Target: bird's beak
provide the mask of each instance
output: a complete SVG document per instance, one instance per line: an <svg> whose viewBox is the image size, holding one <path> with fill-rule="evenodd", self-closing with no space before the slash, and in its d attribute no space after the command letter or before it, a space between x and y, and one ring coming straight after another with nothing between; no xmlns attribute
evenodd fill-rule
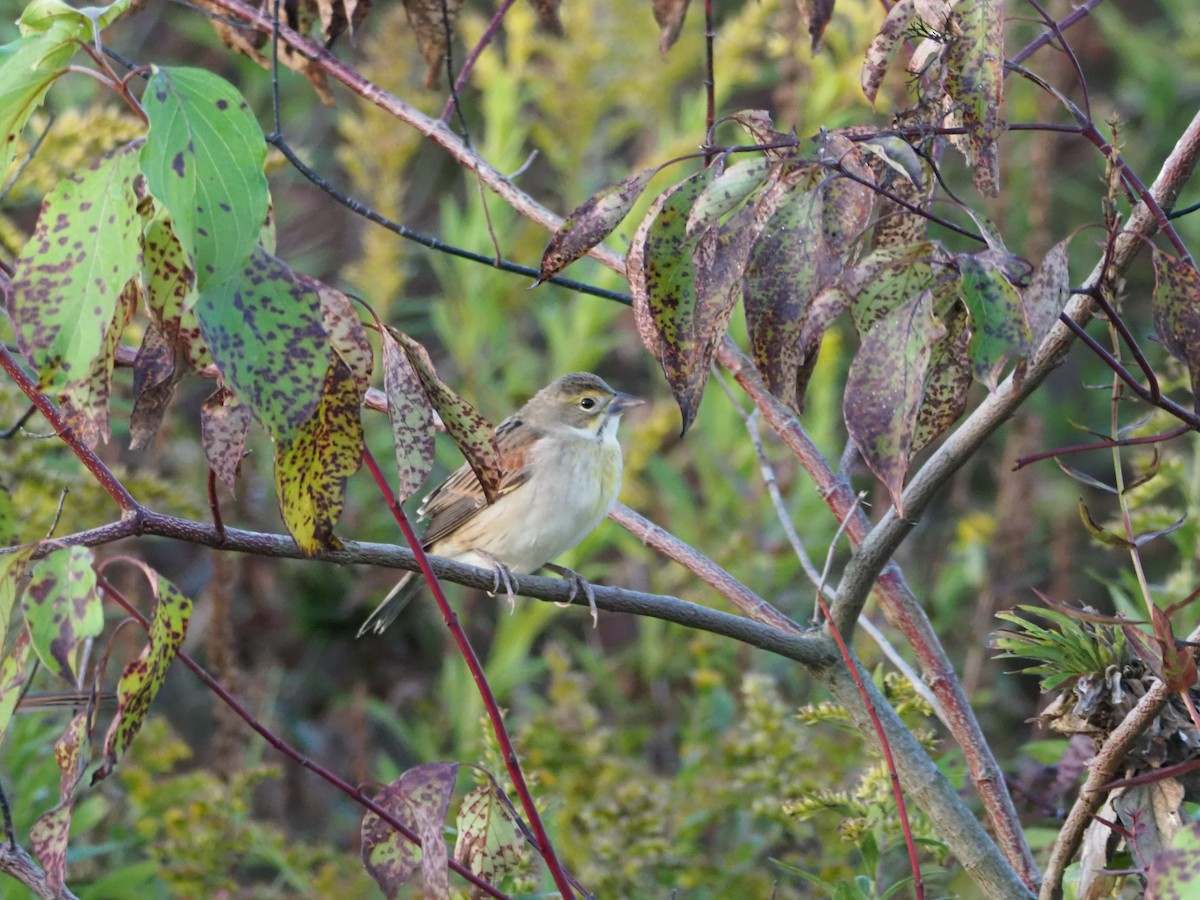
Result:
<svg viewBox="0 0 1200 900"><path fill-rule="evenodd" d="M616 392L607 409L608 415L618 415L633 407L644 404L644 400L633 395L621 392Z"/></svg>

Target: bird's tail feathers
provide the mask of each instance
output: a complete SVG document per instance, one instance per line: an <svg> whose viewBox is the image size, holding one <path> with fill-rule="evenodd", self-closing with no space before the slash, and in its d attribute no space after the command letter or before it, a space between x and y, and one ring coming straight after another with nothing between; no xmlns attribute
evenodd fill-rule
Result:
<svg viewBox="0 0 1200 900"><path fill-rule="evenodd" d="M402 577L361 626L356 636L360 638L369 631L380 635L392 623L406 607L416 593L422 583L417 573L411 572Z"/></svg>

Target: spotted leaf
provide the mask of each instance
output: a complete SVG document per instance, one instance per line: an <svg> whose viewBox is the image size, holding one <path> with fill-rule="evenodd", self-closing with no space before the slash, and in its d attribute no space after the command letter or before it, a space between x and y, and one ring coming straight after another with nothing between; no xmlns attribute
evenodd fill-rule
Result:
<svg viewBox="0 0 1200 900"><path fill-rule="evenodd" d="M844 287L853 299L851 309L852 319L860 335L867 333L879 320L911 298L931 288L937 278L933 262L936 251L933 242L918 242L913 244L875 249L849 271L844 281Z"/></svg>
<svg viewBox="0 0 1200 900"><path fill-rule="evenodd" d="M764 184L775 162L765 155L741 160L729 166L712 180L697 197L689 212L685 229L685 237L692 238L705 231L744 202L752 194Z"/></svg>
<svg viewBox="0 0 1200 900"><path fill-rule="evenodd" d="M202 334L225 383L245 402L277 441L295 437L320 400L332 353L317 291L283 263L258 248L231 282L201 291L196 308Z"/></svg>
<svg viewBox="0 0 1200 900"><path fill-rule="evenodd" d="M1057 321L1071 295L1068 252L1069 239L1058 243L1048 251L1041 264L1034 272L1028 285L1022 293L1022 301L1030 327L1033 346L1038 346Z"/></svg>
<svg viewBox="0 0 1200 900"><path fill-rule="evenodd" d="M1154 327L1162 343L1171 354L1186 365L1190 376L1195 406L1200 411L1200 276L1191 263L1154 248L1153 259L1156 276L1156 285L1152 301Z"/></svg>
<svg viewBox="0 0 1200 900"><path fill-rule="evenodd" d="M409 842L372 811L364 815L361 826L362 860L371 876L388 897L396 897L400 889L420 867L425 898L449 898L448 852L444 837L445 820L458 771L458 764L453 762L424 763L410 769L374 796L375 802L393 817L417 833L421 841L420 848Z"/></svg>
<svg viewBox="0 0 1200 900"><path fill-rule="evenodd" d="M86 380L103 352L122 290L138 272L140 262L139 229L134 183L137 173L137 158L133 148L126 146L93 163L87 170L66 176L44 201L34 232L16 263L10 293L10 313L16 325L18 342L28 362L37 370L41 386L66 384Z"/></svg>
<svg viewBox="0 0 1200 900"><path fill-rule="evenodd" d="M255 247L268 212L268 190L263 168L267 148L261 129L241 94L228 82L207 70L183 67L154 67L142 99L151 128L141 152L141 163L150 191L170 216L174 230L195 273L197 286L202 292L238 277Z"/></svg>
<svg viewBox="0 0 1200 900"><path fill-rule="evenodd" d="M655 20L660 27L660 36L659 49L664 55L677 41L685 19L690 0L652 0L652 9Z"/></svg>
<svg viewBox="0 0 1200 900"><path fill-rule="evenodd" d="M498 884L505 876L516 873L528 856L524 838L509 805L495 782L490 780L470 790L463 799L456 822L458 834L454 855L454 859L489 883Z"/></svg>
<svg viewBox="0 0 1200 900"><path fill-rule="evenodd" d="M72 687L79 683L76 670L78 652L87 639L99 635L103 627L103 611L97 589L91 549L77 546L55 550L30 566L30 580L21 598L22 612L32 640L33 647L43 665L66 680Z"/></svg>
<svg viewBox="0 0 1200 900"><path fill-rule="evenodd" d="M340 357L335 357L327 372L323 394L317 407L296 435L276 441L275 476L278 497L285 524L302 551L309 554L340 548L340 541L334 536L333 529L344 507L346 479L360 468L364 443L363 430L359 414L362 394L352 372Z"/></svg>
<svg viewBox="0 0 1200 900"><path fill-rule="evenodd" d="M1010 359L1027 356L1032 346L1032 337L1018 290L1010 282L995 262L988 257L965 255L958 256L958 265L961 275L962 298L971 316L969 354L974 376L992 390L996 389L1002 369Z"/></svg>
<svg viewBox="0 0 1200 900"><path fill-rule="evenodd" d="M405 334L391 329L392 335L405 351L427 397L478 479L489 503L494 501L504 476L504 472L496 442L494 429L478 411L454 392L438 377L427 352L423 346Z"/></svg>
<svg viewBox="0 0 1200 900"><path fill-rule="evenodd" d="M44 869L46 896L55 897L59 896L64 886L66 863L72 808L71 803L67 802L58 805L37 819L30 831L30 845L32 851Z"/></svg>
<svg viewBox="0 0 1200 900"><path fill-rule="evenodd" d="M31 640L28 630L22 630L17 635L7 654L0 658L0 739L4 738L17 704L26 688L27 661L31 647Z"/></svg>
<svg viewBox="0 0 1200 900"><path fill-rule="evenodd" d="M159 330L152 324L146 329L134 363L133 384L134 405L130 415L130 448L136 450L149 445L159 428L164 417L175 388L184 373L176 365L175 352Z"/></svg>
<svg viewBox="0 0 1200 900"><path fill-rule="evenodd" d="M536 285L555 275L598 244L613 231L627 215L654 175L660 170L655 166L630 175L615 184L606 187L592 196L568 215L552 237L544 252Z"/></svg>
<svg viewBox="0 0 1200 900"><path fill-rule="evenodd" d="M145 720L151 703L164 683L169 666L178 654L185 637L193 606L192 601L167 580L148 566L138 563L148 580L154 596L154 603L147 643L138 658L126 665L117 686L117 711L105 737L105 760L92 777L93 784L108 776L129 747Z"/></svg>
<svg viewBox="0 0 1200 900"><path fill-rule="evenodd" d="M932 348L922 401L915 422L910 454L915 455L935 440L961 417L966 408L972 379L972 373L968 355L969 334L965 308L956 304L943 320L947 331Z"/></svg>
<svg viewBox="0 0 1200 900"><path fill-rule="evenodd" d="M947 46L945 89L950 102L961 117L962 126L966 131L968 164L972 165L975 186L985 197L999 194L999 159L998 140L1004 129L1001 113L1003 102L1003 64L1004 56L1003 33L1003 4L997 0L964 0L953 8L959 29Z"/></svg>
<svg viewBox="0 0 1200 900"><path fill-rule="evenodd" d="M146 305L150 318L181 362L185 362L191 371L199 371L212 363L212 358L203 340L194 307L199 295L195 289L195 276L188 257L174 231L169 218L159 213L150 221L144 230L143 274L146 296Z"/></svg>
<svg viewBox="0 0 1200 900"><path fill-rule="evenodd" d="M886 315L865 335L849 370L844 397L844 416L849 433L867 464L884 485L899 513L903 515L903 483L911 457L918 413L924 397L932 349L947 331L933 314L933 295L926 290Z"/></svg>
<svg viewBox="0 0 1200 900"><path fill-rule="evenodd" d="M861 87L866 98L874 107L878 92L891 61L899 48L914 13L913 0L899 0L889 10L881 27L869 46L863 64L861 78Z"/></svg>

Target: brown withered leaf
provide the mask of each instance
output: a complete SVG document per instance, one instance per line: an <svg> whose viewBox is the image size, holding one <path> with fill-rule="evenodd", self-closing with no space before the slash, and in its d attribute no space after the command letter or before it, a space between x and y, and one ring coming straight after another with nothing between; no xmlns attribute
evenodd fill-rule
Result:
<svg viewBox="0 0 1200 900"><path fill-rule="evenodd" d="M137 450L147 446L158 431L175 388L183 374L182 368L176 365L175 351L156 327L152 323L146 330L133 365L133 385L134 403L130 420L130 449Z"/></svg>
<svg viewBox="0 0 1200 900"><path fill-rule="evenodd" d="M1196 410L1200 410L1200 276L1191 263L1154 248L1153 261L1156 277L1156 284L1152 300L1154 328L1159 338L1171 355L1185 364L1189 372Z"/></svg>
<svg viewBox="0 0 1200 900"><path fill-rule="evenodd" d="M528 0L538 16L539 26L542 30L550 34L561 37L565 33L559 12L563 0Z"/></svg>
<svg viewBox="0 0 1200 900"><path fill-rule="evenodd" d="M652 9L655 20L660 27L660 40L659 47L660 53L665 54L677 41L685 19L690 0L652 0Z"/></svg>
<svg viewBox="0 0 1200 900"><path fill-rule="evenodd" d="M321 34L326 46L330 46L343 31L348 30L353 41L356 36L356 32L371 9L371 0L315 0L316 14L321 24ZM314 0L301 0L303 5L308 6Z"/></svg>
<svg viewBox="0 0 1200 900"><path fill-rule="evenodd" d="M817 53L821 46L822 36L832 17L836 0L797 0L797 5L800 12L807 24L808 31L811 37L811 50L813 54Z"/></svg>
<svg viewBox="0 0 1200 900"><path fill-rule="evenodd" d="M635 173L595 193L569 214L552 237L543 254L538 278L534 286L555 275L597 245L614 230L626 216L653 176L659 171L659 167L653 167Z"/></svg>
<svg viewBox="0 0 1200 900"><path fill-rule="evenodd" d="M447 22L451 33L454 29L460 11L466 0L403 0L408 20L417 38L419 48L427 64L427 70L424 84L427 89L435 88L445 67L445 60L451 35L447 33Z"/></svg>

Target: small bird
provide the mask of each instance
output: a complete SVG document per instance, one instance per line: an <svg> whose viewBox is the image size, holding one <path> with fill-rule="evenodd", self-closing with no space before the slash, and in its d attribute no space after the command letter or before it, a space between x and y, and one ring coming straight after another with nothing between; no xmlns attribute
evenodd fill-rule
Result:
<svg viewBox="0 0 1200 900"><path fill-rule="evenodd" d="M496 428L496 439L505 474L495 501L489 505L474 471L465 464L424 499L417 514L428 521L421 543L428 553L495 570L495 590L504 585L513 603L509 573L532 573L583 540L605 517L617 499L621 484L622 454L616 435L621 414L645 401L615 390L593 373L566 374L543 389ZM406 574L357 632L359 637L368 631L382 633L394 620L422 582L418 572ZM574 572L560 570L586 591L595 617L595 608L590 589Z"/></svg>

